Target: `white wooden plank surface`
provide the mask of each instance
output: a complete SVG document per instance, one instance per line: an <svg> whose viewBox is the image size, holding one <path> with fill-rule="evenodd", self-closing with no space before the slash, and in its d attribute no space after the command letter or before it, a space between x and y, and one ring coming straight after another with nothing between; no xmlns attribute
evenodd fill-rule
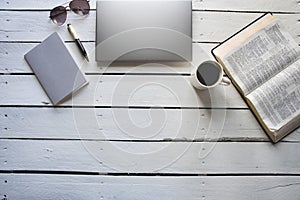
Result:
<svg viewBox="0 0 300 200"><path fill-rule="evenodd" d="M72 39L66 28L66 25L60 27L52 23L49 17L49 12L47 11L36 12L24 11L0 11L0 22L2 26L1 29L0 41L40 41L46 38L51 33L55 31L59 32L65 41L72 41ZM201 12L193 11L193 40L197 42L219 42L224 40L251 22L263 13L238 13L216 12ZM81 27L76 29L81 40L86 41L95 41L95 11L92 11L90 15L86 18L70 14L68 20L76 27ZM300 29L298 25L299 23L299 14L276 14L283 22L288 30L296 40L300 43L299 35Z"/></svg>
<svg viewBox="0 0 300 200"><path fill-rule="evenodd" d="M233 85L229 86L218 86L210 90L196 90L190 83L188 76L160 76L146 75L148 76L136 75L123 76L115 75L102 76L96 75L88 75L87 78L90 84L81 89L73 98L60 105L94 106L127 106L176 107L214 107L223 108L227 107L242 108L248 108ZM0 78L0 105L47 105L51 103L34 75L2 75Z"/></svg>
<svg viewBox="0 0 300 200"><path fill-rule="evenodd" d="M156 197L165 199L299 199L300 154L299 149L300 128L275 146L270 142L247 107L233 87L226 88L218 87L210 93L215 97L211 103L209 93L196 91L188 83L188 76L180 76L175 74L190 74L191 65L171 65L169 68L151 65L140 67L128 65L118 65L106 68L93 62L89 64L83 63L79 53L73 42L66 44L85 73L128 73L137 75L87 75L90 85L82 90L72 101L68 101L61 106L91 106L88 108L50 107L49 100L33 75L12 75L8 73L32 73L22 57L26 52L54 31L58 31L67 42L72 40L65 26L59 28L48 19L49 9L66 1L59 0L41 1L37 0L2 0L0 4L0 73L6 73L0 76L0 172L0 198L5 194L11 199L152 199ZM217 43L223 40L262 14L263 11L275 11L296 40L300 44L300 29L299 25L300 13L298 0L281 1L274 0L239 1L233 0L193 0L193 13L193 41L200 42L205 51L196 56L200 59L212 58L207 53ZM76 27L81 39L89 42L85 43L92 58L95 36L95 9L86 20L68 12L68 19ZM76 172L123 173L150 173L154 175L161 173L171 173L167 176L106 176L76 175ZM137 106L140 108L92 108L95 106ZM176 176L181 174L210 174L213 176ZM191 107L210 107L223 109L192 109ZM11 170L22 170L22 174L11 174ZM216 142L218 140L239 141L237 142ZM187 142L192 139L206 142ZM211 125L210 120L213 113L215 117ZM91 6L95 8L95 1L91 0ZM195 119L199 119L199 126L195 125ZM124 115L126 120L117 120ZM175 107L164 109L160 106ZM184 110L176 107L189 107ZM156 107L151 110L145 107ZM222 108L236 108L227 110ZM279 174L286 176L275 176Z"/></svg>
<svg viewBox="0 0 300 200"><path fill-rule="evenodd" d="M95 55L94 51L95 43L93 42L85 42L84 45L89 55L90 59L89 63L85 62L83 56L74 43L67 43L66 45L68 49L77 63L81 68L82 71L88 73L128 73L139 74L143 73L148 74L148 73L159 74L172 74L177 73L186 74L190 74L193 67L190 63L174 63L169 62L161 63L120 63L113 63L108 67L102 64L95 62ZM24 55L31 49L37 45L37 43L0 43L0 64L0 73L33 73L29 66L24 59ZM217 44L213 44L193 43L194 60L202 61L210 59L210 60L214 59L210 52L210 50Z"/></svg>
<svg viewBox="0 0 300 200"><path fill-rule="evenodd" d="M238 2L234 0L193 0L193 9L206 10L214 10L247 11L253 11L264 12L268 11L277 12L300 12L299 3L297 0L288 0L283 2L282 0L256 0L255 2L243 0ZM32 10L43 9L50 9L63 3L66 1L60 0L50 0L46 1L34 0L26 0L26 4L22 1L14 0L4 0L0 2L0 9L15 9L19 10L26 9ZM91 0L90 3L92 9L95 9L96 0Z"/></svg>
<svg viewBox="0 0 300 200"><path fill-rule="evenodd" d="M195 174L236 174L245 173L249 174L253 173L274 174L300 174L300 161L298 163L300 143L288 143L282 142L275 145L268 142L244 142L240 143L230 142L199 142L195 143L183 142L133 142L93 141L42 140L0 140L0 148L2 152L0 158L0 170L30 170L95 172L106 173L114 172L127 173L172 173Z"/></svg>
<svg viewBox="0 0 300 200"><path fill-rule="evenodd" d="M78 139L82 138L87 139L116 140L168 140L172 139L179 140L204 140L208 141L215 140L233 140L241 141L253 140L270 141L252 114L249 110L218 110L202 109L198 110L192 109L152 109L128 109L117 108L113 109L107 108L88 109L78 108L0 108L0 125L1 133L0 138L5 138L68 139ZM300 129L299 128L282 141L300 141ZM117 119L117 115L122 114L123 121ZM216 113L212 119L212 112ZM180 120L180 125L177 124ZM220 125L223 121L225 123Z"/></svg>
<svg viewBox="0 0 300 200"><path fill-rule="evenodd" d="M202 42L202 41L215 42L221 42L223 41L256 19L264 13L241 13L219 12L197 12L193 11L193 41ZM300 43L299 33L300 33L299 21L300 15L298 14L273 14L276 16L282 21L286 28L297 42Z"/></svg>
<svg viewBox="0 0 300 200"><path fill-rule="evenodd" d="M236 11L243 11L250 12L248 11L267 12L295 12L299 13L300 11L299 1L295 0L288 0L284 1L280 0L257 0L253 1L241 0L237 1L233 0L194 0L193 7L194 9L215 10Z"/></svg>
<svg viewBox="0 0 300 200"><path fill-rule="evenodd" d="M0 2L0 8L3 9L11 9L16 10L14 9L23 10L28 10L26 9L32 10L47 9L51 9L66 2L67 1L59 0L49 0L45 1L37 0L26 0L26 3L23 2L25 1L15 0L4 0ZM95 9L96 5L96 0L90 0L90 5L92 9Z"/></svg>
<svg viewBox="0 0 300 200"><path fill-rule="evenodd" d="M87 199L91 200L108 199L124 200L125 199L136 199L153 200L154 196L164 200L183 199L200 199L215 200L221 197L226 200L237 199L249 200L258 199L265 199L280 200L284 199L295 200L299 199L300 181L299 177L286 176L266 177L257 176L235 177L230 176L226 177L147 177L143 176L139 177L115 176L90 176L84 175L80 176L76 175L48 175L0 174L0 184L1 190L0 195L7 195L8 199L38 199L42 200L47 199Z"/></svg>

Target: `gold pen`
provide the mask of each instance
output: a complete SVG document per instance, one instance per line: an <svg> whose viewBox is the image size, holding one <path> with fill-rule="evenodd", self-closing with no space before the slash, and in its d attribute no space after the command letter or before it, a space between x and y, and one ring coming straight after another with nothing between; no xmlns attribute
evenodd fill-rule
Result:
<svg viewBox="0 0 300 200"><path fill-rule="evenodd" d="M89 59L86 51L79 38L76 33L74 29L71 25L72 24L67 24L67 28L69 32L72 36L76 43L78 47L87 61L89 62Z"/></svg>

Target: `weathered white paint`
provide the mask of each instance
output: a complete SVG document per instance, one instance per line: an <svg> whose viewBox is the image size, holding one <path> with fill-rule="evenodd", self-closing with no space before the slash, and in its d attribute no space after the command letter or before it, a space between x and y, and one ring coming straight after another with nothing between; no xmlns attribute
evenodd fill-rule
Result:
<svg viewBox="0 0 300 200"><path fill-rule="evenodd" d="M51 33L55 31L59 32L64 40L69 41L73 41L67 30L66 25L60 26L53 24L49 18L49 11L32 12L28 11L0 11L0 20L2 32L0 36L0 41L41 41L47 37ZM193 11L193 40L197 42L221 42L251 22L258 17L262 15L262 13L238 13L216 12L205 12ZM71 22L76 29L79 36L83 41L95 41L95 11L91 11L91 15L85 18L74 15L69 15L68 21ZM288 30L296 40L300 44L300 39L298 36L300 31L300 27L298 26L299 14L276 14L283 22Z"/></svg>
<svg viewBox="0 0 300 200"><path fill-rule="evenodd" d="M198 142L194 143L184 142L136 142L90 141L48 140L12 140L0 140L0 148L1 152L0 161L0 170L25 170L68 171L97 172L104 173L108 172L133 173L174 173L197 174L256 173L273 173L296 174L300 173L299 151L300 143L288 143L282 142L275 145L269 142Z"/></svg>
<svg viewBox="0 0 300 200"><path fill-rule="evenodd" d="M236 108L236 110L216 109L195 109L97 108L64 108L32 107L38 105L48 105L49 100L33 75L9 75L9 73L32 73L22 57L25 53L54 31L58 31L66 41L73 41L65 27L57 27L48 18L49 10L66 1L62 0L41 1L37 0L2 0L0 4L0 42L0 73L7 73L0 76L0 105L22 106L20 107L0 107L0 170L27 170L64 171L70 173L74 171L107 173L108 172L153 173L175 173L167 177L157 176L102 176L38 174L0 174L0 198L5 194L11 199L194 199L299 199L299 177L293 174L300 174L299 129L283 140L293 142L282 142L275 145L271 144L250 111L238 109L247 107L233 87L225 88L219 87L214 90L217 98L211 104L207 92L196 91L189 85L187 76L169 76L176 73L189 74L191 65L172 65L168 68L151 64L141 67L119 64L107 68L94 62L84 63L80 54L73 42L66 44L83 71L87 73L128 73L137 75L124 76L106 75L87 75L90 85L82 90L74 99L63 104L85 106L128 106L207 107ZM299 1L265 0L248 1L224 0L194 0L193 5L194 10L193 15L193 38L195 42L220 42L262 14L263 10L284 13L276 15L281 19L298 43L300 43L299 12ZM85 19L68 12L68 19L75 27L82 40L90 41L85 44L92 59L95 36L95 9L90 16ZM200 44L205 51L195 56L201 60L210 58L209 51L215 44ZM294 176L228 176L228 173L237 174L289 174ZM223 174L227 176L210 176L187 177L175 176L182 173L187 174ZM214 142L219 139L239 141L240 142ZM212 112L216 114L213 123L209 124ZM91 0L91 8L95 8L95 0ZM207 142L187 142L193 139ZM155 128L161 125L162 129L151 129L151 124ZM226 104L222 102L226 91ZM219 122L225 120L224 128ZM195 126L198 117L200 126ZM117 120L123 116L127 120ZM88 139L80 142L78 138ZM163 142L156 140L168 140ZM154 73L158 75L148 75Z"/></svg>
<svg viewBox="0 0 300 200"><path fill-rule="evenodd" d="M243 1L227 0L193 0L193 9L207 10L238 11L254 11L265 12L269 11L276 12L300 12L299 3L297 0L290 0L286 1L278 0L256 0L255 2L242 0ZM26 4L22 1L14 0L4 0L0 2L0 9L14 9L19 10L28 9L32 10L43 9L51 9L65 2L66 1L60 0L49 0L45 1L35 0L26 0ZM91 8L94 9L96 8L96 0L91 0L90 3Z"/></svg>
<svg viewBox="0 0 300 200"><path fill-rule="evenodd" d="M0 195L6 194L9 199L87 199L91 200L108 199L124 200L125 199L137 199L152 200L157 197L168 200L181 199L204 199L208 200L225 199L241 199L245 200L262 199L283 200L281 199L299 200L300 181L300 177L286 176L269 176L265 177L257 176L234 177L230 176L226 177L179 177L165 177L157 176L153 177L139 176L127 177L129 176L104 176L72 175L52 175L0 174L0 186L1 188Z"/></svg>
<svg viewBox="0 0 300 200"><path fill-rule="evenodd" d="M247 12L251 11L264 12L295 12L299 13L300 11L299 1L295 0L288 0L284 1L280 0L257 0L253 1L241 0L237 1L233 0L194 0L193 3L193 8L195 9L206 10L211 10L232 11L243 11Z"/></svg>
<svg viewBox="0 0 300 200"><path fill-rule="evenodd" d="M61 0L49 0L45 1L35 0L27 0L26 3L24 1L14 0L4 0L0 2L0 8L3 9L18 9L22 10L27 9L33 10L44 9L51 9L62 4L66 2L67 1ZM97 0L90 0L90 5L92 9L95 9L96 1Z"/></svg>
<svg viewBox="0 0 300 200"><path fill-rule="evenodd" d="M79 93L75 94L74 98L60 105L102 106L124 106L179 107L217 107L222 108L226 107L243 108L248 108L233 85L229 86L218 86L210 90L196 90L190 83L188 76L177 76L161 75L155 76L151 75L147 76L137 75L109 75L105 76L93 75L88 75L87 78L90 84L81 89ZM0 78L0 105L46 105L50 102L48 98L34 75L18 75L12 76L3 74Z"/></svg>
<svg viewBox="0 0 300 200"><path fill-rule="evenodd" d="M0 138L12 138L67 139L78 139L82 138L89 139L114 140L208 140L239 140L257 140L270 141L252 114L249 110L235 110L185 109L151 109L103 108L35 108L0 108L0 125L1 133ZM300 141L300 129L299 128L282 141ZM122 121L116 117L122 113ZM219 123L210 124L211 120ZM216 113L212 119L212 112ZM224 121L224 124L217 124ZM154 126L159 126L157 130ZM180 125L177 124L180 120ZM224 114L226 115L224 120Z"/></svg>
<svg viewBox="0 0 300 200"><path fill-rule="evenodd" d="M87 42L83 43L88 53L91 61L86 63L81 53L73 42L71 43L66 43L66 45L71 54L83 72L90 73L138 73L138 74L142 73L146 74L150 73L161 74L172 74L176 73L187 74L191 73L193 65L188 63L177 63L173 62L157 63L113 63L109 66L99 63L95 62L95 42ZM29 66L25 61L24 56L27 52L38 44L36 43L0 43L0 55L1 53L0 62L0 73L33 73ZM203 60L214 59L210 51L217 44L212 44L194 43L193 48L194 60L205 61Z"/></svg>

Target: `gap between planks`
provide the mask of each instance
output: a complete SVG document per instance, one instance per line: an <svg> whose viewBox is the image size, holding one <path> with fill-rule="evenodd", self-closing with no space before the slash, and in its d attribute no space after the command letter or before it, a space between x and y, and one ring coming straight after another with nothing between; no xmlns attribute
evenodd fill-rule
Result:
<svg viewBox="0 0 300 200"><path fill-rule="evenodd" d="M193 7L192 12L216 12L237 13L247 13L251 14L258 13L264 14L263 13L271 12L274 14L300 14L300 10L299 12L295 11L267 11L269 10L262 11L256 10L258 11L242 10L231 10L219 9L221 10L213 9L204 9L194 8ZM49 12L53 9L52 8L46 9L13 9L7 8L9 9L1 8L0 7L0 12L4 11L19 12ZM96 13L96 9L93 8L89 10ZM68 10L67 8L67 12L70 12L69 8Z"/></svg>
<svg viewBox="0 0 300 200"><path fill-rule="evenodd" d="M17 138L11 137L13 138L8 138L2 137L4 138L0 138L0 141L4 140L29 141L84 141L105 142L122 142L126 143L130 142L135 143L143 143L145 142L150 143L148 142L157 143L168 143L172 142L185 143L207 143L211 142L216 143L214 142L231 143L259 143L257 142L264 143L270 143L272 142L268 139L264 138L247 138L243 137L237 138L232 138L228 137L228 138L207 139L197 139L193 140L189 139L173 139L151 140L147 139L143 140L133 139L134 140L118 139L80 139L60 138ZM300 141L288 141L282 140L281 143L300 143Z"/></svg>
<svg viewBox="0 0 300 200"><path fill-rule="evenodd" d="M221 173L190 173L192 174L186 173L159 173L161 172L155 173L136 173L128 172L130 173L124 172L111 172L107 173L97 172L75 171L61 171L53 170L55 171L43 170L0 170L0 174L9 174L7 173L13 174L26 175L34 175L32 174L41 175L60 175L87 176L85 175L94 176L107 176L124 177L122 176L131 177L154 177L158 176L163 177L195 177L199 176L218 177L233 177L231 176L240 177L249 177L251 176L264 177L289 176L297 177L300 176L300 173L225 173L227 172Z"/></svg>

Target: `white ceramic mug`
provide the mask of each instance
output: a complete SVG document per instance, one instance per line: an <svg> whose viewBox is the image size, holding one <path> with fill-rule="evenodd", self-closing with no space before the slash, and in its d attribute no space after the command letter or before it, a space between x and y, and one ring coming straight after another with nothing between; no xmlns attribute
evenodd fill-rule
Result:
<svg viewBox="0 0 300 200"><path fill-rule="evenodd" d="M228 77L223 77L224 74L222 66L217 62L208 60L210 61L205 61L201 63L198 67L194 68L191 74L191 82L194 87L201 90L205 89L209 89L214 87L220 84L223 85L227 86L231 84L231 82Z"/></svg>

